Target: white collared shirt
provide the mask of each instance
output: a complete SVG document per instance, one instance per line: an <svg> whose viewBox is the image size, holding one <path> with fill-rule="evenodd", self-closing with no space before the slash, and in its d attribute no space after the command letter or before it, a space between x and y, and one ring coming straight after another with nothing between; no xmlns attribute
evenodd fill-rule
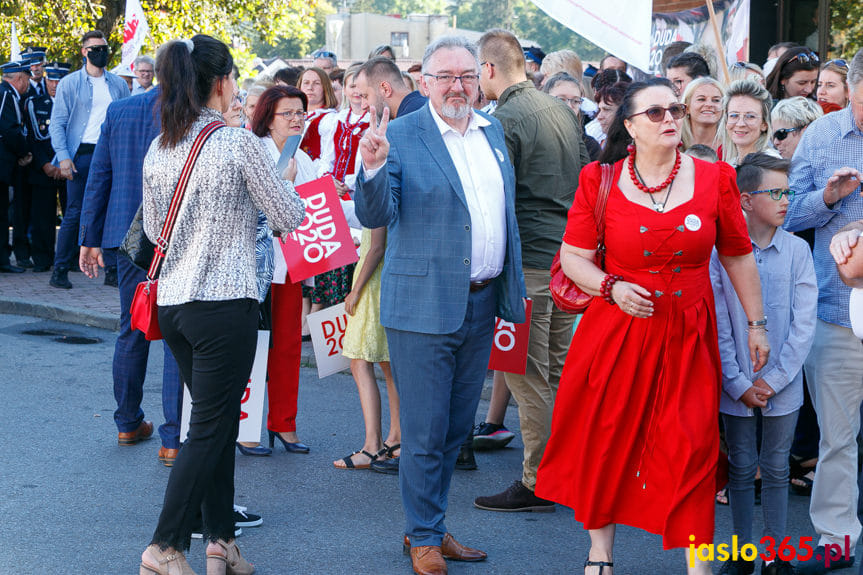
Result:
<svg viewBox="0 0 863 575"><path fill-rule="evenodd" d="M438 115L433 106L429 106L433 118L440 132L455 167L465 195L471 220L471 281L484 281L498 276L503 270L506 246L506 225L504 183L498 160L494 154L506 154L506 150L493 150L481 128L491 125L488 120L471 111L469 125L464 135L450 126Z"/></svg>

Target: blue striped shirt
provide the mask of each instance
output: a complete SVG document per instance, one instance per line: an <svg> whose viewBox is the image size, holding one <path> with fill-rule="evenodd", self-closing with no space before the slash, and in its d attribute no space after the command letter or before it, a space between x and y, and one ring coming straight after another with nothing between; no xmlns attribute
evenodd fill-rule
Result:
<svg viewBox="0 0 863 575"><path fill-rule="evenodd" d="M823 202L823 195L827 180L839 168L850 167L863 171L863 132L854 121L851 107L828 114L812 123L805 132L793 156L789 178L789 187L795 191L795 196L790 204L784 226L790 232L814 228L815 240L813 256L819 292L817 313L818 318L826 322L850 328L849 306L850 288L841 281L834 261L829 251L830 240L841 228L851 222L863 219L863 197L856 191L830 207Z"/></svg>

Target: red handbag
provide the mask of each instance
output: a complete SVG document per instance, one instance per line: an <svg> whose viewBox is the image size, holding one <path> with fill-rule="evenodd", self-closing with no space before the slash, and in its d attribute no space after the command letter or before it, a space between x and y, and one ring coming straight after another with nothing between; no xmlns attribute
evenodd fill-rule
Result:
<svg viewBox="0 0 863 575"><path fill-rule="evenodd" d="M556 306L563 311L572 314L583 313L594 298L580 288L564 273L560 260L560 249L554 257L550 271L551 277L549 287L552 298ZM595 219L597 227L597 246L595 256L595 261L598 267L605 269L605 246L604 242L605 230L605 209L612 184L614 169L613 164L600 164L601 170L601 181L600 188L594 208Z"/></svg>
<svg viewBox="0 0 863 575"><path fill-rule="evenodd" d="M131 316L130 324L132 329L143 332L146 340L151 341L163 339L158 321L157 291L159 271L167 250L168 244L190 176L202 147L204 143L213 132L226 125L221 121L215 121L206 125L196 137L173 194L167 215L158 239L154 248L154 256L147 274L147 280L139 283L136 288L130 308Z"/></svg>

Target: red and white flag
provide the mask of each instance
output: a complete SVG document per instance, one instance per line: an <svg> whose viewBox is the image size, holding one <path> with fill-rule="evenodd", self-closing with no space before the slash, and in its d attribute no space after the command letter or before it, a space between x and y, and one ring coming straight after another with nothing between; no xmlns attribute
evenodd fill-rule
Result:
<svg viewBox="0 0 863 575"><path fill-rule="evenodd" d="M122 60L120 69L127 67L133 70L133 64L138 55L149 32L149 29L144 12L139 0L127 0L126 5L124 30L123 35Z"/></svg>

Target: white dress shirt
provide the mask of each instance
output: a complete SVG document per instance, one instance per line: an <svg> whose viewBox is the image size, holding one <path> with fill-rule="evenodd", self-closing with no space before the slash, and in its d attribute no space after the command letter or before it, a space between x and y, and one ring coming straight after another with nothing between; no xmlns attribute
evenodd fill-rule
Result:
<svg viewBox="0 0 863 575"><path fill-rule="evenodd" d="M471 282L484 281L497 277L503 270L506 247L506 223L504 183L497 156L509 153L505 150L493 150L481 128L490 125L489 121L471 111L468 127L464 135L447 124L437 113L432 105L429 109L443 139L456 170L466 198L471 222ZM373 178L385 165L371 170L363 166L367 179Z"/></svg>
<svg viewBox="0 0 863 575"><path fill-rule="evenodd" d="M471 281L484 281L498 276L503 270L506 246L506 223L504 185L498 159L494 153L507 154L507 150L493 150L481 128L491 124L488 120L471 111L469 125L464 135L450 126L438 115L433 106L428 106L457 171L467 202L471 220Z"/></svg>

